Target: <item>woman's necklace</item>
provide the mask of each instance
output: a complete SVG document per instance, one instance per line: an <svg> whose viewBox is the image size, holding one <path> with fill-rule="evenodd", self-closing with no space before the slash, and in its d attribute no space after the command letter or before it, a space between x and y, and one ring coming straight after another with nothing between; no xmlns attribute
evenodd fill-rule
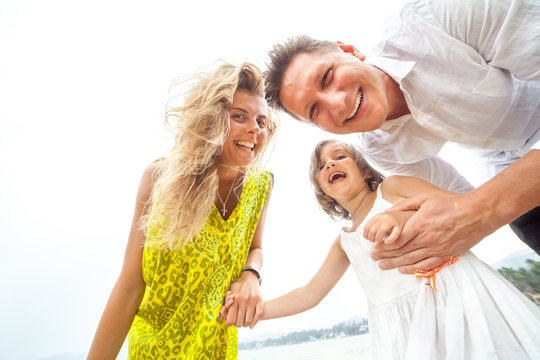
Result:
<svg viewBox="0 0 540 360"><path fill-rule="evenodd" d="M218 192L218 198L222 205L222 211L221 209L222 216L226 216L227 211L226 206L226 204L228 200L236 182L236 175L232 183L225 201L223 201L219 193L219 189Z"/></svg>

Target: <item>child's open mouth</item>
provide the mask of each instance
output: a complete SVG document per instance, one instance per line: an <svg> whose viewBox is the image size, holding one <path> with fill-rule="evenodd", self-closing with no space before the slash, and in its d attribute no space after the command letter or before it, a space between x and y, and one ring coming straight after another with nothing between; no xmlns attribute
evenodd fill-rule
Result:
<svg viewBox="0 0 540 360"><path fill-rule="evenodd" d="M342 172L338 171L333 173L329 176L329 183L331 184L338 180L346 178L346 174Z"/></svg>

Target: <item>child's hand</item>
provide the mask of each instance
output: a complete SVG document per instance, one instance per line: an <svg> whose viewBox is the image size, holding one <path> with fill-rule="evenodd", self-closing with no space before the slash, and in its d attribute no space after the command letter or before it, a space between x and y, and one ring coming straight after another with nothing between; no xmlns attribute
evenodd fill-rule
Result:
<svg viewBox="0 0 540 360"><path fill-rule="evenodd" d="M229 308L230 308L234 301L234 296L231 291L227 291L226 296L224 300L224 303L222 307L220 316L220 320L222 320L226 319L228 312Z"/></svg>
<svg viewBox="0 0 540 360"><path fill-rule="evenodd" d="M389 244L395 241L399 236L407 220L413 215L414 211L404 211L400 212L382 213L376 215L369 219L364 228L363 236L368 240L374 242L384 242L385 244Z"/></svg>

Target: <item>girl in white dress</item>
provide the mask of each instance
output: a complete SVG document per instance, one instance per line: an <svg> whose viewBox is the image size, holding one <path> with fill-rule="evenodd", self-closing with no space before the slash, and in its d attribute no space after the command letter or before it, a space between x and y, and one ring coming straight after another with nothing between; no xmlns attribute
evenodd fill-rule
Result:
<svg viewBox="0 0 540 360"><path fill-rule="evenodd" d="M334 141L324 141L317 145L312 157L311 177L319 204L332 218L343 218L352 220L351 228L343 230L332 246L326 259L319 270L308 283L278 298L265 302L262 320L298 314L315 306L327 295L351 263L368 299L371 346L374 359L453 359L510 359L540 359L540 309L530 301L496 271L468 252L451 259L429 271L418 271L417 276L400 274L396 269L382 271L370 257L371 250L377 240L391 242L398 237L403 226L412 213L384 213L384 210L403 199L427 192L447 192L415 177L393 176L385 179L367 163L353 146ZM228 293L222 316L234 300L234 294Z"/></svg>

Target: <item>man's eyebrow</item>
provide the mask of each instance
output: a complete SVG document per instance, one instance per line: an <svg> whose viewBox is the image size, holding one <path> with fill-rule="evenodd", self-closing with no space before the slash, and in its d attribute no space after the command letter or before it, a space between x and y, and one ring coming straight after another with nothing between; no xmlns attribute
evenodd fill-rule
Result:
<svg viewBox="0 0 540 360"><path fill-rule="evenodd" d="M249 112L247 111L242 108L234 107L235 108L231 108L231 110L236 110L241 111L247 114Z"/></svg>
<svg viewBox="0 0 540 360"><path fill-rule="evenodd" d="M307 85L309 86L313 85L314 87L318 87L317 85L320 75L324 70L324 68L328 65L324 62L320 62L311 73L308 73L307 78ZM311 104L309 101L304 108L304 113L307 113L308 120L310 118L309 115L309 108Z"/></svg>

